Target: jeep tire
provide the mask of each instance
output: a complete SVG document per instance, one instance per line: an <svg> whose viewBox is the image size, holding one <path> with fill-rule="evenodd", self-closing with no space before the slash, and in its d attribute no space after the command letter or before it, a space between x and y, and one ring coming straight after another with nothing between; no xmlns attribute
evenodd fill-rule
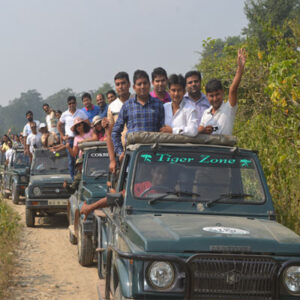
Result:
<svg viewBox="0 0 300 300"><path fill-rule="evenodd" d="M26 207L26 212L25 216L26 220L26 226L29 227L34 227L35 219L35 215L33 211L31 209L27 208Z"/></svg>
<svg viewBox="0 0 300 300"><path fill-rule="evenodd" d="M19 202L19 195L20 191L19 191L18 187L17 187L15 182L13 182L12 187L12 201L14 204L18 204Z"/></svg>
<svg viewBox="0 0 300 300"><path fill-rule="evenodd" d="M94 245L93 247L92 237L87 235L83 232L83 228L81 220L79 220L78 225L78 239L77 243L78 251L78 260L81 266L89 266L93 263L94 253Z"/></svg>

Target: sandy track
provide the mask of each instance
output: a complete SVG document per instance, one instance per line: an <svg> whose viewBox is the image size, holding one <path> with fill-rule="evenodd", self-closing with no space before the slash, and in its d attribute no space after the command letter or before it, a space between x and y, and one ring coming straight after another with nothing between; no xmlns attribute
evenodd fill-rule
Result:
<svg viewBox="0 0 300 300"><path fill-rule="evenodd" d="M51 299L67 300L68 299L81 299L94 300L98 299L97 290L97 284L99 284L96 265L88 268L80 266L77 259L77 246L70 244L68 237L68 224L66 214L60 214L50 218L36 218L36 226L33 228L27 228L25 224L25 208L24 204L15 205L9 200L6 201L19 213L23 225L21 241L17 254L17 267L11 287L12 296L8 300L34 299L38 300ZM105 283L101 281L101 286Z"/></svg>

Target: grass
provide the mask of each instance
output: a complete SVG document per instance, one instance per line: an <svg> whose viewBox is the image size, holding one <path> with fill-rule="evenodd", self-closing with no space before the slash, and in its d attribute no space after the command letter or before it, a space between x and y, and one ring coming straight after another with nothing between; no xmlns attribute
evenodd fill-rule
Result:
<svg viewBox="0 0 300 300"><path fill-rule="evenodd" d="M15 248L18 243L20 230L19 217L3 200L4 199L0 198L0 299L6 298L4 297L8 295L8 288L11 276L14 269L15 257Z"/></svg>

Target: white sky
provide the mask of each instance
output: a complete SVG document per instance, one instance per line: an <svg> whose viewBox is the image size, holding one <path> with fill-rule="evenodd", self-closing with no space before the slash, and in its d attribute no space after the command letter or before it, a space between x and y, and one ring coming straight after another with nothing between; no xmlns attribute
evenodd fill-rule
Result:
<svg viewBox="0 0 300 300"><path fill-rule="evenodd" d="M38 90L44 98L64 88L72 88L75 92L96 89L105 82L113 83L113 77L119 71L127 71L131 78L135 69L144 69L150 74L154 67L162 66L170 73L184 73L194 67L200 57L196 52L201 50L202 41L208 37L219 38L240 34L243 27L247 26L247 20L243 12L244 0L52 0L0 0L0 88L1 92L0 105L6 105L8 101L20 96L20 93L32 89Z"/></svg>

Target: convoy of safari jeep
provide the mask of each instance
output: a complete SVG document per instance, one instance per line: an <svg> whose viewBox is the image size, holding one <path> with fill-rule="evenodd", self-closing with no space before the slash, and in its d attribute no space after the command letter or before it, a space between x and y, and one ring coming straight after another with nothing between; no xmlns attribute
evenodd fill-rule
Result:
<svg viewBox="0 0 300 300"><path fill-rule="evenodd" d="M69 224L69 241L78 246L78 262L83 266L97 265L99 279L105 280L105 290L98 289L99 299L294 299L300 299L300 237L277 222L271 196L256 151L237 148L235 137L200 135L194 138L168 134L142 132L128 134L125 156L116 175L108 174L109 159L105 142L84 143L80 146L83 153L82 177L77 190L72 196L63 187L63 181L70 182L66 152L53 153L44 149L35 149L31 167L21 151L17 150L10 166L0 163L2 193L6 198L11 195L13 203L25 202L26 226L35 226L35 217L51 216L63 212L67 213ZM106 207L94 210L86 217L79 213L83 203L92 204L105 197L107 201Z"/></svg>

